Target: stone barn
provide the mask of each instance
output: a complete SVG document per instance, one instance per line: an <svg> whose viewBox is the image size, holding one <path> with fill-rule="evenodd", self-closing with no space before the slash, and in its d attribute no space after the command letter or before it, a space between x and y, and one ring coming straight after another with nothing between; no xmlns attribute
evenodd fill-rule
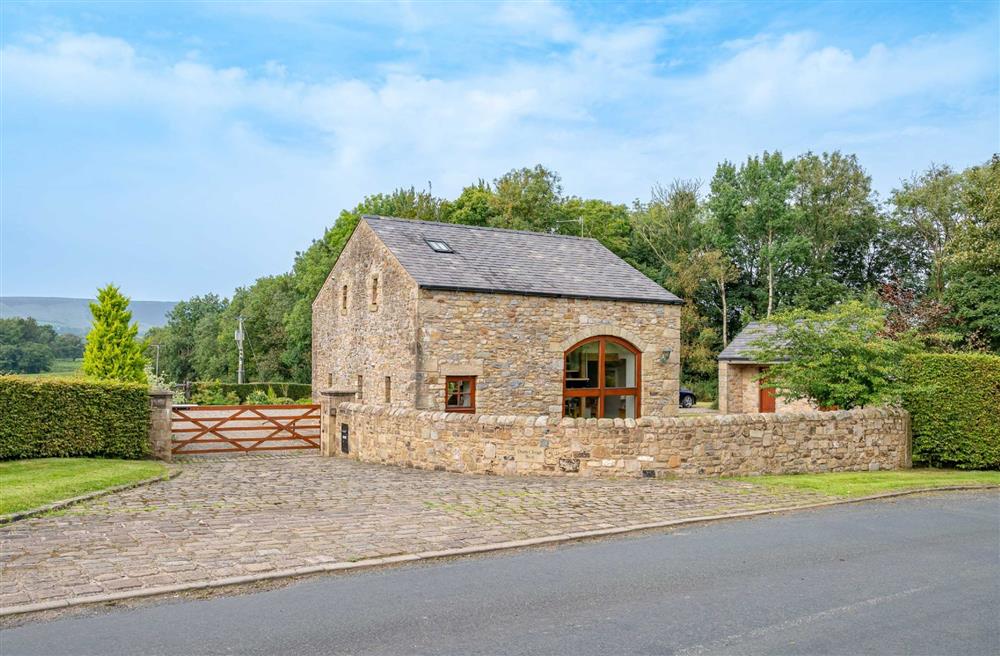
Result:
<svg viewBox="0 0 1000 656"><path fill-rule="evenodd" d="M768 364L755 361L751 353L752 342L775 335L774 325L758 322L750 322L729 344L718 356L719 408L721 414L781 413L810 411L816 409L805 400L786 401L772 388L765 387L762 383L762 377L766 372Z"/></svg>
<svg viewBox="0 0 1000 656"><path fill-rule="evenodd" d="M358 224L313 303L313 391L331 390L365 405L386 405L394 408L497 415L547 415L551 418L622 419L676 415L679 395L680 300L593 239L365 215Z"/></svg>

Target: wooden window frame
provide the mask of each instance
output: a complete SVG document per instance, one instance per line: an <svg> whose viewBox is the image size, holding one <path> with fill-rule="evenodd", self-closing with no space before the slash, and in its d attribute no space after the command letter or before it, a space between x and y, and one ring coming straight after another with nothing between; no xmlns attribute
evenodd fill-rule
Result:
<svg viewBox="0 0 1000 656"><path fill-rule="evenodd" d="M476 376L446 376L444 388L444 406L446 412L469 413L475 413L476 407ZM449 395L448 391L449 383L458 382L464 382L466 381L470 382L470 392L469 390L470 403L470 407L452 406L448 406L448 399Z"/></svg>
<svg viewBox="0 0 1000 656"><path fill-rule="evenodd" d="M617 337L606 335L585 338L564 351L563 358L563 379L562 412L565 417L566 399L572 398L596 397L598 401L597 418L604 418L605 398L609 396L632 396L635 400L635 419L641 417L642 384L641 373L641 353L637 347L625 340ZM567 388L566 358L573 351L587 344L595 342L599 344L598 365L598 388ZM623 388L611 388L605 387L606 374L605 369L605 360L606 344L610 342L623 347L630 351L636 357L635 386Z"/></svg>

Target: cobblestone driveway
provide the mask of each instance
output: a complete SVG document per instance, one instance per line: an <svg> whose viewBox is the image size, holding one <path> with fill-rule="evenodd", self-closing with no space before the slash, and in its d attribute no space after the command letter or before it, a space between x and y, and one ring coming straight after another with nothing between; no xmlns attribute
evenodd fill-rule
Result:
<svg viewBox="0 0 1000 656"><path fill-rule="evenodd" d="M700 480L607 480L556 478L501 478L392 468L316 456L272 457L201 459L183 464L183 474L172 480L85 502L58 513L0 527L0 606L214 579L322 563L462 547L596 529L626 526L693 516L792 505L824 498L806 493L780 495L734 481Z"/></svg>

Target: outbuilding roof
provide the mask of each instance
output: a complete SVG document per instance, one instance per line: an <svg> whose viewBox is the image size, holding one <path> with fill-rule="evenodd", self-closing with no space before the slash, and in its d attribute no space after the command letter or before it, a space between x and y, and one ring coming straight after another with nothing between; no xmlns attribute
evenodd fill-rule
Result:
<svg viewBox="0 0 1000 656"><path fill-rule="evenodd" d="M742 331L736 335L723 351L718 356L719 361L733 361L754 362L751 353L753 349L752 343L763 337L776 335L777 331L777 326L773 324L752 321L746 325Z"/></svg>
<svg viewBox="0 0 1000 656"><path fill-rule="evenodd" d="M682 304L680 299L631 266L594 239L533 232L366 215L363 219L385 244L421 288L433 289L616 300L670 304Z"/></svg>

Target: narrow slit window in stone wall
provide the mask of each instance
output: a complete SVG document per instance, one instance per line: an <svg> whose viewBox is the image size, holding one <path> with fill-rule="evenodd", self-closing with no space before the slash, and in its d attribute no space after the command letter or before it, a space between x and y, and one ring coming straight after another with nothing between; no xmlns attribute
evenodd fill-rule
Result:
<svg viewBox="0 0 1000 656"><path fill-rule="evenodd" d="M364 384L364 379L363 375L357 375L357 389L356 394L358 402L359 401L363 400Z"/></svg>
<svg viewBox="0 0 1000 656"><path fill-rule="evenodd" d="M390 405L391 401L391 377L386 375L385 380L385 403Z"/></svg>

